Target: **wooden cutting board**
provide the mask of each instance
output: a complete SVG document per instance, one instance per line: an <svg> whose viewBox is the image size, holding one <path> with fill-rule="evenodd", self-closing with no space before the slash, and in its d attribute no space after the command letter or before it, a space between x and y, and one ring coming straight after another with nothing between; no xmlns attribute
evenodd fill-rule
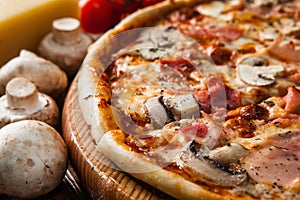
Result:
<svg viewBox="0 0 300 200"><path fill-rule="evenodd" d="M98 151L91 135L89 127L84 119L79 105L78 96L78 77L76 77L71 85L64 104L62 119L62 126L64 139L69 149L70 157L73 166L79 178L93 199L126 200L124 199L145 200L154 200L158 199L171 200L173 198L136 179L122 171L118 171L116 166L107 159Z"/></svg>

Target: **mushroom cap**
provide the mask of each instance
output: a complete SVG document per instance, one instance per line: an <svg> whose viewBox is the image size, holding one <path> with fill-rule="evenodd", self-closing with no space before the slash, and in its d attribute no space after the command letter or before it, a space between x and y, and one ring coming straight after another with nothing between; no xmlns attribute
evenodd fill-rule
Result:
<svg viewBox="0 0 300 200"><path fill-rule="evenodd" d="M9 124L1 129L0 130L0 194L4 194L10 196L14 196L20 198L33 198L41 196L49 192L59 185L65 173L67 166L67 148L62 138L56 130L49 125L43 122L31 120L25 120Z"/></svg>
<svg viewBox="0 0 300 200"><path fill-rule="evenodd" d="M0 68L0 95L4 95L6 86L9 81L16 77L24 77L28 79L35 84L39 92L45 93L55 98L60 97L65 91L68 85L68 79L66 73L59 68L58 66L51 62L40 57L34 53L26 50L21 50L19 56L14 58Z"/></svg>
<svg viewBox="0 0 300 200"><path fill-rule="evenodd" d="M282 65L258 66L253 66L245 64L238 64L237 69L238 77L243 81L248 84L255 86L267 86L273 84L276 80L276 78L275 78L277 74L284 71L284 67Z"/></svg>

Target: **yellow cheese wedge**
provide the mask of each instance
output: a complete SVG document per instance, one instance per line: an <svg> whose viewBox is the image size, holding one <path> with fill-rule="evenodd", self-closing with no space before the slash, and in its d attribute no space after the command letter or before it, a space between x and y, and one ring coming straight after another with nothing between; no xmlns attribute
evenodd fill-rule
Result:
<svg viewBox="0 0 300 200"><path fill-rule="evenodd" d="M40 41L51 29L53 20L62 17L73 17L78 18L79 12L78 0L0 0L0 67L14 57L18 56L21 49L25 49L33 51L35 52Z"/></svg>

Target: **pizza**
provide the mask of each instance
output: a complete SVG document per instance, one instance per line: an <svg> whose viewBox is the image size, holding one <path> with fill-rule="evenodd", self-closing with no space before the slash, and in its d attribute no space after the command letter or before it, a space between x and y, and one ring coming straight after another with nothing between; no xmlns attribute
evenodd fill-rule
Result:
<svg viewBox="0 0 300 200"><path fill-rule="evenodd" d="M203 1L175 0L163 2L138 11L124 19L120 24L106 33L92 45L80 71L78 84L80 105L86 120L90 126L92 135L99 151L115 164L117 168L163 192L177 199L300 199L300 29L300 0L247 0Z"/></svg>

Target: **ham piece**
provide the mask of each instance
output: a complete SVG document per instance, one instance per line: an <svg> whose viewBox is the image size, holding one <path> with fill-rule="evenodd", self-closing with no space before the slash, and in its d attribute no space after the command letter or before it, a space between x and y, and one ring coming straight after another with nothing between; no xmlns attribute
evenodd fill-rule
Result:
<svg viewBox="0 0 300 200"><path fill-rule="evenodd" d="M294 184L299 183L300 179L300 131L288 131L288 132L275 135L268 137L265 142L258 147L253 150L249 155L244 158L245 167L247 171L249 176L255 181L259 183L264 183L282 187L287 188L294 185Z"/></svg>

